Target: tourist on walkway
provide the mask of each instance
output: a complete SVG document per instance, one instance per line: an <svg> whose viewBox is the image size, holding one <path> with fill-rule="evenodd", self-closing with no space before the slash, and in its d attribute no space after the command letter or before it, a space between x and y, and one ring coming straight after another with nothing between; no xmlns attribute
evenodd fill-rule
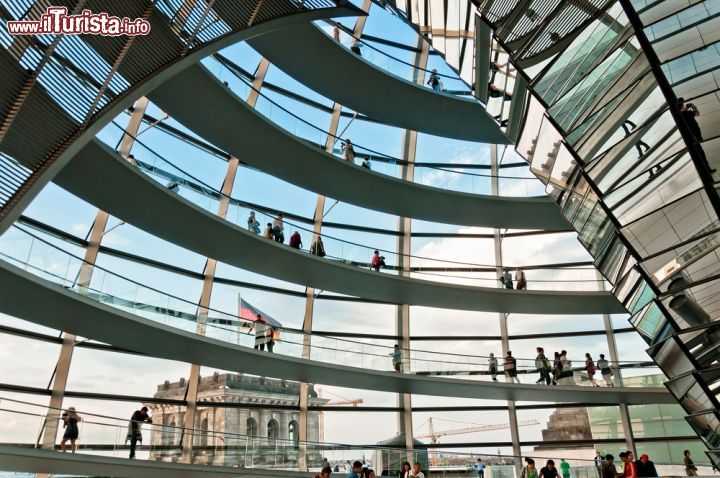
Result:
<svg viewBox="0 0 720 478"><path fill-rule="evenodd" d="M572 385L574 373L572 369L572 362L568 359L567 355L567 351L563 350L560 353L560 361L562 365L562 371L560 376L563 381L563 385Z"/></svg>
<svg viewBox="0 0 720 478"><path fill-rule="evenodd" d="M513 289L513 285L512 276L509 270L505 269L501 277L501 281L505 288L508 289Z"/></svg>
<svg viewBox="0 0 720 478"><path fill-rule="evenodd" d="M536 383L537 384L544 382L547 386L551 384L550 369L551 369L550 364L547 358L544 353L544 349L541 347L537 347L536 350L537 354L535 362L536 369L540 374L540 376Z"/></svg>
<svg viewBox="0 0 720 478"><path fill-rule="evenodd" d="M376 270L374 271L379 272L381 267L385 267L385 260L384 256L380 256L379 251L375 249L371 262L371 269Z"/></svg>
<svg viewBox="0 0 720 478"><path fill-rule="evenodd" d="M267 350L271 353L273 353L273 349L275 344L274 337L275 330L273 326L270 323L266 324L266 333L265 331L266 338Z"/></svg>
<svg viewBox="0 0 720 478"><path fill-rule="evenodd" d="M560 353L555 351L554 355L553 370L552 376L553 374L552 381L553 385L557 385L562 375L562 363L560 357Z"/></svg>
<svg viewBox="0 0 720 478"><path fill-rule="evenodd" d="M406 461L407 462L404 462L402 466L399 474L399 478L408 478L410 474L412 468L410 463Z"/></svg>
<svg viewBox="0 0 720 478"><path fill-rule="evenodd" d="M707 160L703 147L700 143L704 140L701 129L696 119L696 117L700 115L699 109L692 103L685 103L684 98L680 97L677 101L677 105L680 111L680 113L690 132L694 141L698 143L696 146L699 153L702 159L706 163L710 173L714 173L717 171L711 168Z"/></svg>
<svg viewBox="0 0 720 478"><path fill-rule="evenodd" d="M613 377L613 373L611 367L609 363L605 358L605 354L600 354L597 363L597 367L600 371L603 378L608 387L614 387Z"/></svg>
<svg viewBox="0 0 720 478"><path fill-rule="evenodd" d="M297 249L301 249L303 245L301 237L298 231L295 231L291 236L289 242L290 247Z"/></svg>
<svg viewBox="0 0 720 478"><path fill-rule="evenodd" d="M521 478L537 478L538 474L534 461L527 461L526 459L527 464L523 468L521 472Z"/></svg>
<svg viewBox="0 0 720 478"><path fill-rule="evenodd" d="M512 352L508 351L506 356L504 360L504 369L507 383L520 383L520 382L517 376L516 359L512 356Z"/></svg>
<svg viewBox="0 0 720 478"><path fill-rule="evenodd" d="M273 228L272 223L267 223L266 227L263 232L263 237L267 238L268 239L273 239L273 235L272 230Z"/></svg>
<svg viewBox="0 0 720 478"><path fill-rule="evenodd" d="M615 466L613 462L614 458L610 453L605 456L605 460L600 466L600 478L617 478L618 474Z"/></svg>
<svg viewBox="0 0 720 478"><path fill-rule="evenodd" d="M604 458L599 451L596 451L596 455L594 460L596 465L598 468L598 470L604 461Z"/></svg>
<svg viewBox="0 0 720 478"><path fill-rule="evenodd" d="M523 290L527 289L527 284L525 274L524 272L521 268L517 268L516 272L515 273L516 289L519 290Z"/></svg>
<svg viewBox="0 0 720 478"><path fill-rule="evenodd" d="M140 410L136 410L132 415L128 426L128 430L125 442L130 441L130 451L129 458L134 460L137 442L142 442L142 436L141 429L142 423L152 423L152 419L148 414L148 408L143 406Z"/></svg>
<svg viewBox="0 0 720 478"><path fill-rule="evenodd" d="M623 471L621 474L621 478L637 478L637 470L636 465L634 461L634 457L631 451L621 452L619 456L623 464Z"/></svg>
<svg viewBox="0 0 720 478"><path fill-rule="evenodd" d="M476 463L474 464L474 468L477 473L478 478L484 478L484 473L485 465L482 461L481 458L478 458Z"/></svg>
<svg viewBox="0 0 720 478"><path fill-rule="evenodd" d="M342 150L345 160L346 160L354 164L355 162L355 153L353 145L349 138L342 143Z"/></svg>
<svg viewBox="0 0 720 478"><path fill-rule="evenodd" d="M425 478L424 474L421 470L421 466L419 463L415 463L413 466L412 470L409 475L410 478Z"/></svg>
<svg viewBox="0 0 720 478"><path fill-rule="evenodd" d="M648 454L642 454L639 460L635 462L637 473L637 477L657 477L659 476L653 462L649 460Z"/></svg>
<svg viewBox="0 0 720 478"><path fill-rule="evenodd" d="M695 141L699 142L703 141L702 132L696 119L696 117L700 115L699 109L692 103L686 103L684 98L681 97L676 100L682 117L692 134Z"/></svg>
<svg viewBox="0 0 720 478"><path fill-rule="evenodd" d="M320 257L324 257L326 255L323 242L321 236L318 235L317 237L311 246L310 251L311 254L316 255Z"/></svg>
<svg viewBox="0 0 720 478"><path fill-rule="evenodd" d="M372 169L370 161L368 158L364 158L366 159L363 159L361 166L364 168L371 170Z"/></svg>
<svg viewBox="0 0 720 478"><path fill-rule="evenodd" d="M347 474L347 478L361 478L362 475L363 465L360 461L356 461L352 464L352 468L351 471Z"/></svg>
<svg viewBox="0 0 720 478"><path fill-rule="evenodd" d="M391 353L393 369L394 369L396 373L401 373L402 359L402 350L397 343L396 345L395 343L393 352Z"/></svg>
<svg viewBox="0 0 720 478"><path fill-rule="evenodd" d="M570 465L563 459L565 458L561 458L560 467L562 478L570 478Z"/></svg>
<svg viewBox="0 0 720 478"><path fill-rule="evenodd" d="M259 221L256 219L254 211L251 211L247 221L247 229L252 232L259 235L261 227Z"/></svg>
<svg viewBox="0 0 720 478"><path fill-rule="evenodd" d="M282 213L279 213L273 222L272 227L274 241L281 243L284 243L284 224L283 219L284 217Z"/></svg>
<svg viewBox="0 0 720 478"><path fill-rule="evenodd" d="M494 355L494 353L490 353L489 355L488 364L488 371L491 376L493 381L497 382L497 378L498 363L497 359Z"/></svg>
<svg viewBox="0 0 720 478"><path fill-rule="evenodd" d="M585 357L586 357L585 364L585 369L588 375L589 379L593 387L600 387L595 380L594 376L596 372L596 367L594 362L590 354L586 352Z"/></svg>
<svg viewBox="0 0 720 478"><path fill-rule="evenodd" d="M433 69L431 73L427 82L427 84L431 86L431 88L435 91L440 91L440 78L437 72L437 69Z"/></svg>
<svg viewBox="0 0 720 478"><path fill-rule="evenodd" d="M335 40L339 42L340 40L340 29L339 25L336 24L334 27L333 32L333 36Z"/></svg>
<svg viewBox="0 0 720 478"><path fill-rule="evenodd" d="M686 475L689 476L697 476L697 468L690 456L691 452L688 450L684 450L684 460Z"/></svg>
<svg viewBox="0 0 720 478"><path fill-rule="evenodd" d="M541 468L539 478L559 478L558 473L553 460L547 460L545 467Z"/></svg>
<svg viewBox="0 0 720 478"><path fill-rule="evenodd" d="M313 478L330 478L332 473L332 468L328 465L326 465L322 467L320 474L314 476L316 477ZM338 472L338 469L334 470Z"/></svg>
<svg viewBox="0 0 720 478"><path fill-rule="evenodd" d="M83 419L76 413L75 407L69 407L66 411L62 413L61 418L63 421L63 426L65 429L60 444L61 450L64 454L66 451L66 442L70 440L71 446L71 452L76 453L77 446L76 442L79 437L79 427L78 423Z"/></svg>
<svg viewBox="0 0 720 478"><path fill-rule="evenodd" d="M267 334L266 336L267 328L265 323L262 318L261 314L257 314L255 324L254 322L255 338L255 343L254 348L261 351L265 349L265 345L267 342Z"/></svg>

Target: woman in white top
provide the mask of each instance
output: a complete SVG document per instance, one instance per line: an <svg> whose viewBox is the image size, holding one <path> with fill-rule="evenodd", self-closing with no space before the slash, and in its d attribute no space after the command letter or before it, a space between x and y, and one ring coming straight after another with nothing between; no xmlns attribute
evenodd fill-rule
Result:
<svg viewBox="0 0 720 478"><path fill-rule="evenodd" d="M353 145L350 139L346 139L342 146L342 151L346 160L350 162L355 163L355 153Z"/></svg>
<svg viewBox="0 0 720 478"><path fill-rule="evenodd" d="M497 382L497 371L498 365L497 358L495 358L494 353L490 353L489 355L488 366L488 370L491 376L493 381Z"/></svg>
<svg viewBox="0 0 720 478"><path fill-rule="evenodd" d="M265 350L265 345L268 341L267 332L267 327L265 323L260 314L258 314L257 319L254 326L255 330L255 343L254 348L258 350Z"/></svg>

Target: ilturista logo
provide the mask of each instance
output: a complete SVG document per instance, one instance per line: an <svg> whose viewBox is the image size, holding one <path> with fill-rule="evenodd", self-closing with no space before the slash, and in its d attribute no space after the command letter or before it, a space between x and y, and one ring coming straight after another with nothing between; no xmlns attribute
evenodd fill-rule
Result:
<svg viewBox="0 0 720 478"><path fill-rule="evenodd" d="M148 35L151 29L150 23L142 18L131 19L127 17L112 16L104 12L94 13L87 9L83 10L80 14L70 15L66 7L50 6L38 21L7 21L7 27L9 35L35 35L54 34L77 35L126 36Z"/></svg>

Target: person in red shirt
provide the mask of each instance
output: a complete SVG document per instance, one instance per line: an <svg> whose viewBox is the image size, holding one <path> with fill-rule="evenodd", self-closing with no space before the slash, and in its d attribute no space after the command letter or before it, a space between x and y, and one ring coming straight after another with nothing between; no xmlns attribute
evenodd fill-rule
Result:
<svg viewBox="0 0 720 478"><path fill-rule="evenodd" d="M634 454L630 451L626 451L628 452L618 454L624 465L623 473L617 475L621 478L637 478L637 469L634 460Z"/></svg>

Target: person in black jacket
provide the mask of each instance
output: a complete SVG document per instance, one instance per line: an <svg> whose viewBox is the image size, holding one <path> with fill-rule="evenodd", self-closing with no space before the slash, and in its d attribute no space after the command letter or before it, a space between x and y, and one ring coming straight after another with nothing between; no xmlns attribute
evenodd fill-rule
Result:
<svg viewBox="0 0 720 478"><path fill-rule="evenodd" d="M148 414L148 408L143 406L140 410L136 410L131 417L128 427L128 431L126 441L130 440L130 453L129 458L131 459L135 458L135 454L136 446L138 441L142 442L141 426L143 422L152 423L152 421Z"/></svg>
<svg viewBox="0 0 720 478"><path fill-rule="evenodd" d="M636 461L636 465L637 475L638 478L643 477L659 477L654 464L649 458L647 454L642 454L639 460Z"/></svg>

